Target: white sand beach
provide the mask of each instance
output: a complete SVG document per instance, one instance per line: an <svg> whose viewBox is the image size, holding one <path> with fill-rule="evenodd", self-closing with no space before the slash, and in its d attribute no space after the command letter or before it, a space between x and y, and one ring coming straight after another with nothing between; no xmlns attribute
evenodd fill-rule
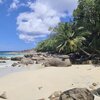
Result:
<svg viewBox="0 0 100 100"><path fill-rule="evenodd" d="M35 65L24 66L26 65L21 65L21 67L16 66L18 67L13 67L12 65L13 63L17 63L19 61L4 60L7 62L5 63L0 63L0 77L7 75L11 73L23 71L34 70L40 69L41 68L41 64L38 64L38 66L34 64ZM1 59L1 61L2 61L2 60Z"/></svg>
<svg viewBox="0 0 100 100"><path fill-rule="evenodd" d="M19 72L12 73L3 77L0 78L0 94L1 94L5 91L7 96L7 100L36 100L44 98L46 100L48 100L48 98L53 92L58 91L64 91L75 87L88 88L90 91L93 87L93 89L100 87L100 67L95 67L92 65L74 65L70 67L52 67L42 68L34 71L32 70L23 71ZM100 97L96 97L95 100L100 100ZM94 86L91 84L96 83L97 85L98 86ZM0 100L2 100L1 98Z"/></svg>

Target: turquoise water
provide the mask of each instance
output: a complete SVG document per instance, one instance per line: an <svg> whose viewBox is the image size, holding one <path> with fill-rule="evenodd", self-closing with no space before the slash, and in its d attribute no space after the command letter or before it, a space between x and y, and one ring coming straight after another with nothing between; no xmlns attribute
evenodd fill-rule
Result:
<svg viewBox="0 0 100 100"><path fill-rule="evenodd" d="M22 68L15 67L17 68L15 68L11 66L11 65L15 62L10 60L6 60L5 59L6 63L0 63L0 77L3 76L4 76L11 73L21 71L25 70ZM5 57L9 58L13 57L24 56L21 54L15 54L9 51L0 51L0 57Z"/></svg>
<svg viewBox="0 0 100 100"><path fill-rule="evenodd" d="M23 56L23 54L15 54L10 51L0 51L0 57L5 57L9 58L14 57Z"/></svg>

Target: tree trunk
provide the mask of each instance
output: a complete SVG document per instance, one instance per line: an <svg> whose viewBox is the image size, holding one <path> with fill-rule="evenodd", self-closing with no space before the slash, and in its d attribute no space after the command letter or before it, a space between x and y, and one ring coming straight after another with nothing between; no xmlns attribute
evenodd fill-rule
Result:
<svg viewBox="0 0 100 100"><path fill-rule="evenodd" d="M92 55L81 48L79 48L82 52L89 56L90 56Z"/></svg>

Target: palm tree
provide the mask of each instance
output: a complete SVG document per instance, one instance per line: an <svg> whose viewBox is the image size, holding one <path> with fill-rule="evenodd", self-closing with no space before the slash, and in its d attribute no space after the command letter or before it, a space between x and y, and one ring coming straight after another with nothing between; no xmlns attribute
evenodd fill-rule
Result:
<svg viewBox="0 0 100 100"><path fill-rule="evenodd" d="M61 23L51 31L54 33L54 36L53 36L57 42L58 44L57 48L59 52L63 52L67 53L74 52L80 50L85 53L85 54L90 55L90 54L86 52L86 51L82 49L83 44L86 39L86 37L91 33L87 31L85 31L83 27L80 27L77 29L76 30L73 23Z"/></svg>

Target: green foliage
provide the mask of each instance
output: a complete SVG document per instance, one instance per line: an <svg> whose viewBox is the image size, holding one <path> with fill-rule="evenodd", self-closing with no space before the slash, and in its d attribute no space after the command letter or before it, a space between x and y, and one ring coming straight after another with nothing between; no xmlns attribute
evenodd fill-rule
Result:
<svg viewBox="0 0 100 100"><path fill-rule="evenodd" d="M52 34L53 34L50 38L40 43L37 48L38 51L51 51L51 52L53 51L59 53L68 53L77 51L82 46L84 41L86 40L86 35L87 37L90 33L87 31L86 31L81 27L77 29L75 29L75 25L74 27L73 23L59 23L57 27L50 29L52 30Z"/></svg>
<svg viewBox="0 0 100 100"><path fill-rule="evenodd" d="M74 12L73 14L74 16L74 23L75 23L77 27L81 26L83 27L92 33L88 39L87 42L88 46L86 47L92 50L90 51L100 50L100 7L99 3L100 5L100 0L79 0L79 4L77 8Z"/></svg>
<svg viewBox="0 0 100 100"><path fill-rule="evenodd" d="M37 47L37 51L42 51L47 52L45 51L60 53L65 53L77 52L81 50L82 51L88 54L87 52L92 53L92 54L95 53L100 54L100 0L79 0L79 2L78 6L76 10L74 10L73 15L74 19L73 22L65 23L59 23L56 27L52 28L50 28L52 34L49 38L44 41L40 42Z"/></svg>
<svg viewBox="0 0 100 100"><path fill-rule="evenodd" d="M87 29L91 32L95 31L95 27L94 29L96 23L95 20L95 5L94 0L79 0L79 4L76 10L73 12L74 20L76 23L77 27L80 27L81 26Z"/></svg>
<svg viewBox="0 0 100 100"><path fill-rule="evenodd" d="M38 51L47 52L48 51L52 52L56 52L56 40L52 38L51 38L49 39L48 39L39 43L36 49Z"/></svg>

